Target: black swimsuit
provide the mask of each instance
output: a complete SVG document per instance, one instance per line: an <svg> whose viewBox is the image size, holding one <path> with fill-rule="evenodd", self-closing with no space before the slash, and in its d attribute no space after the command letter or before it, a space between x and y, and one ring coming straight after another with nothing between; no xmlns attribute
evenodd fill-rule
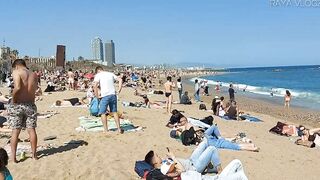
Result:
<svg viewBox="0 0 320 180"><path fill-rule="evenodd" d="M171 96L172 93L167 93L166 91L165 96L167 97Z"/></svg>

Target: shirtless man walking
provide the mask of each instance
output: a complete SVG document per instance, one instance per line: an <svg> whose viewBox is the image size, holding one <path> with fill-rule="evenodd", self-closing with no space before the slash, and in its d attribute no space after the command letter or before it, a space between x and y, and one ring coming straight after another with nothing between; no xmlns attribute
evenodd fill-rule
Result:
<svg viewBox="0 0 320 180"><path fill-rule="evenodd" d="M74 72L73 74L71 67L68 71L67 76L68 74L68 80L69 90L74 89L74 76L75 78Z"/></svg>
<svg viewBox="0 0 320 180"><path fill-rule="evenodd" d="M12 65L13 70L12 77L13 75L14 88L12 94L12 104L9 105L8 110L8 121L12 129L11 144L12 160L17 164L16 154L18 139L20 132L22 128L27 128L31 144L32 154L32 158L36 160L38 159L36 154L37 142L37 135L35 129L37 125L37 108L35 104L35 93L37 89L37 75L27 69L25 61L21 59L16 59Z"/></svg>
<svg viewBox="0 0 320 180"><path fill-rule="evenodd" d="M165 90L165 95L167 99L166 100L166 109L168 113L171 113L172 104L173 98L172 93L172 89L174 86L174 82L173 84L172 79L169 75L167 78L167 82L164 84Z"/></svg>

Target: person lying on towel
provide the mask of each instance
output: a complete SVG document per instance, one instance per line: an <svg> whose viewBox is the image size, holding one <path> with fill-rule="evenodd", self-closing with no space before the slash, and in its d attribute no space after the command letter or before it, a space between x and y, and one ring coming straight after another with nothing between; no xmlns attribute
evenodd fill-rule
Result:
<svg viewBox="0 0 320 180"><path fill-rule="evenodd" d="M82 105L82 104L79 99L80 98L69 98L71 99L58 100L55 102L55 106L77 106Z"/></svg>

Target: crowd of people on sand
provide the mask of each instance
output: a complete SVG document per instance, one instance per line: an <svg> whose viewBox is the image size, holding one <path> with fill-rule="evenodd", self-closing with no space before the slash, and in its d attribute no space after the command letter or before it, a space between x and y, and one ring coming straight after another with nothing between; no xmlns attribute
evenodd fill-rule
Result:
<svg viewBox="0 0 320 180"><path fill-rule="evenodd" d="M236 92L232 83L227 91L229 95L229 99L227 102L225 97L214 96L211 105L211 110L207 110L205 105L201 100L200 95L209 96L209 87L206 81L195 79L194 84L194 100L188 96L188 91L183 92L183 85L179 76L177 76L177 82L174 83L171 76L167 76L167 81L164 85L164 93L166 100L166 111L171 112L171 116L166 126L170 129L170 137L182 142L185 146L195 145L196 148L188 159L183 159L177 158L169 148L167 148L167 158L161 158L152 150L147 153L143 161L137 161L135 167L136 172L142 177L149 179L155 178L166 179L247 179L240 161L236 159L231 162L223 169L219 158L218 149L242 150L255 152L259 152L260 149L248 138L244 132L240 132L233 137L222 137L219 129L216 123L214 123L214 117L210 116L200 119L185 116L183 111L172 109L173 89L177 88L180 104L186 105L198 102L200 110L206 110L213 113L213 115L228 120L245 120L247 116L238 108L235 96ZM303 126L286 125L282 125L281 133L287 135L301 137L294 142L298 145L310 147L320 146L320 129L307 129ZM288 89L284 98L285 102L285 107L290 107L291 95ZM221 84L217 83L216 92L221 90ZM212 171L217 175L211 175Z"/></svg>
<svg viewBox="0 0 320 180"><path fill-rule="evenodd" d="M231 137L222 137L219 128L214 119L216 116L228 120L244 120L242 114L237 105L235 96L236 92L231 83L227 91L229 95L228 99L216 93L211 104L211 109L207 110L205 103L201 100L201 96L210 96L208 81L195 79L193 97L189 97L189 92L185 90L181 77L207 75L212 72L202 72L170 70L125 70L114 73L105 71L101 66L96 67L94 71L88 71L74 70L50 72L46 70L33 72L28 69L24 60L18 59L12 63L13 72L9 75L1 73L2 84L10 88L10 95L0 94L0 104L1 116L6 118L8 127L2 131L3 125L0 132L11 132L11 160L17 164L16 152L20 131L26 129L29 135L33 159L37 160L37 135L36 131L38 111L35 102L42 99L43 95L61 91L73 91L86 92L86 96L81 98L74 97L56 100L53 105L57 107L86 105L89 109L94 101L99 101L98 115L101 119L105 133L109 135L107 115L113 115L119 135L125 132L120 126L117 103L119 95L123 88L132 88L135 96L142 97L141 102L136 103L130 102L122 102L123 106L154 108L164 109L171 116L166 126L171 129L169 136L179 141L185 146L197 146L188 159L177 158L171 150L167 148L167 158L163 159L158 156L156 152L152 151L147 152L143 161L136 161L135 170L139 176L149 179L155 178L164 179L247 179L241 162L235 159L222 169L218 149L228 149L238 151L242 150L255 152L259 152L259 148L246 136L245 132L241 132ZM320 146L320 129L308 129L303 126L298 126L283 124L278 124L271 132L275 132L281 135L302 137L295 144L311 147ZM210 111L212 115L200 119L184 116L185 112L173 108L174 103L184 105L199 104L199 109ZM8 156L5 150L0 148L0 176L8 179L13 178L6 166L8 162ZM154 94L164 96L165 101L151 101L147 95ZM285 106L288 107L292 96L288 90L285 97ZM179 102L173 102L176 89L178 93ZM46 89L42 91L40 82L46 82ZM217 93L221 88L221 84L214 88ZM117 88L114 82L118 82ZM162 79L166 79L165 83Z"/></svg>

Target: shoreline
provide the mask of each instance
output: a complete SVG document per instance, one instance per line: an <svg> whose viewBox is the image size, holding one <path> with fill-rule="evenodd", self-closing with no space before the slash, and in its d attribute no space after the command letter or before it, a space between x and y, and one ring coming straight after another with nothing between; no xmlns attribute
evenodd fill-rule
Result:
<svg viewBox="0 0 320 180"><path fill-rule="evenodd" d="M291 122L300 125L304 125L308 126L317 127L320 125L320 112L313 109L309 109L304 107L290 106L290 109L286 109L281 105L273 102L258 98L250 97L236 93L235 95L239 109L246 112L251 113L259 113L272 116L272 117L280 119L285 122ZM210 96L201 96L201 100L206 104L207 109L211 109L211 103L212 99L215 95L224 96L227 100L229 96L226 87L221 88L219 94L215 94L214 86L209 85L209 92ZM194 99L193 94L194 90L193 89L193 85L190 79L198 76L184 76L183 79L185 91L186 89L193 100Z"/></svg>

